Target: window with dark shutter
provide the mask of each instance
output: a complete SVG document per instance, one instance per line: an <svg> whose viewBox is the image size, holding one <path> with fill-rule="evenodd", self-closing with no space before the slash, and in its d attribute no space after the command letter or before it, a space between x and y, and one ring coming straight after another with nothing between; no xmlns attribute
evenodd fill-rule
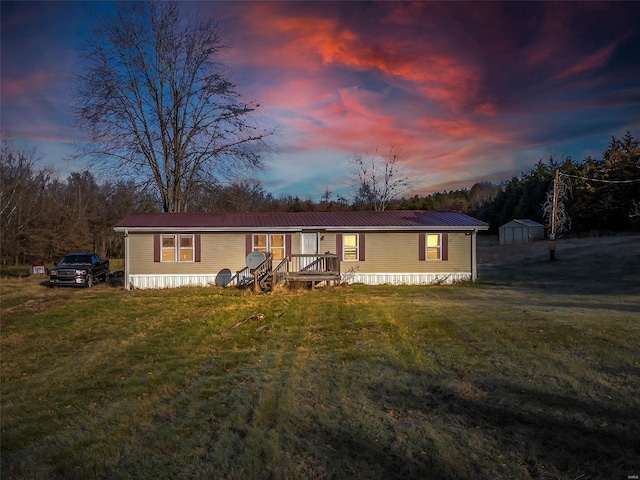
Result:
<svg viewBox="0 0 640 480"><path fill-rule="evenodd" d="M342 261L358 261L359 252L358 243L358 234L350 234L346 233L342 235Z"/></svg>
<svg viewBox="0 0 640 480"><path fill-rule="evenodd" d="M201 262L201 238L199 234L153 234L153 262Z"/></svg>
<svg viewBox="0 0 640 480"><path fill-rule="evenodd" d="M441 233L437 234L427 233L419 233L418 235L419 261L448 261L448 233Z"/></svg>

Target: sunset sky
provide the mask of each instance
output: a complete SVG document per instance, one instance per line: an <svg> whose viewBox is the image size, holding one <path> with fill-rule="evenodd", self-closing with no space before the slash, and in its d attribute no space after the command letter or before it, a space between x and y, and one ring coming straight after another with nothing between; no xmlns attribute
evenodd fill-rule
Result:
<svg viewBox="0 0 640 480"><path fill-rule="evenodd" d="M325 189L349 196L347 177L349 161L356 152L369 153L395 146L399 162L418 182L415 194L469 187L479 180L498 182L531 169L539 159L565 155L579 161L590 155L599 158L612 136L621 137L627 130L640 137L640 2L444 2L198 2L182 4L186 11L218 15L227 34L224 61L245 98L261 103L260 116L267 125L278 128L267 169L257 177L268 192L318 199ZM70 79L78 67L79 48L95 16L107 15L114 8L110 2L15 2L1 1L1 126L16 144L35 147L43 165L53 166L63 178L70 172L87 168L81 161L68 161L72 142L83 141L84 133L73 127L69 106L73 92Z"/></svg>

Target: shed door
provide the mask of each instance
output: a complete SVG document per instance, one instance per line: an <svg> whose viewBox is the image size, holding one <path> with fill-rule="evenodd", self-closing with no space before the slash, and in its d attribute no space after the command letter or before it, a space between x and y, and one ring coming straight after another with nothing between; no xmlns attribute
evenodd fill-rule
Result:
<svg viewBox="0 0 640 480"><path fill-rule="evenodd" d="M314 255L318 254L318 233L301 233L301 253L303 254ZM307 266L311 263L317 259L309 257L304 257L300 259L301 261L300 268L303 268Z"/></svg>
<svg viewBox="0 0 640 480"><path fill-rule="evenodd" d="M512 227L505 227L504 230L505 244L513 244L514 242L514 228Z"/></svg>

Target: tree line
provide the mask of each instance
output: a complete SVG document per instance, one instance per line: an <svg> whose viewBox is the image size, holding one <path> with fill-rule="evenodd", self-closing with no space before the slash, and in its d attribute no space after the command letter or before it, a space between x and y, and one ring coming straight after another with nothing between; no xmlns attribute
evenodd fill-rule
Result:
<svg viewBox="0 0 640 480"><path fill-rule="evenodd" d="M637 231L640 227L640 217L635 206L640 200L640 142L628 132L620 139L612 138L600 159L588 157L582 161L575 161L568 157L558 159L551 156L547 161L539 161L532 170L501 185L493 201L484 204L470 213L489 223L491 232L497 232L499 226L514 218L527 218L546 224L545 207L548 192L552 189L556 168L560 171L562 177L567 184L568 192L566 203L563 207L570 221L570 231L576 234L595 232Z"/></svg>
<svg viewBox="0 0 640 480"><path fill-rule="evenodd" d="M71 173L66 180L59 180L51 169L36 167L36 151L15 148L9 139L4 138L1 145L0 174L0 241L2 264L25 264L34 261L54 261L69 251L90 250L110 258L124 258L124 241L112 230L115 224L130 213L162 212L162 203L155 192L130 180L100 181L89 171ZM531 170L500 184L477 183L470 188L392 199L386 209L407 210L453 210L469 214L490 224L490 233L497 233L499 226L515 218L526 218L544 223L544 205L557 168L570 180L570 195L565 206L572 225L571 232L577 234L593 232L640 231L640 215L636 207L640 202L640 141L628 133L621 139L612 138L601 158L575 161L568 157L560 159L552 157L538 161ZM244 180L237 183L200 185L188 206L187 211L347 211L372 209L371 204L362 198L360 185L355 185L352 198L336 195L327 189L319 201L291 195L275 196L264 189L260 182Z"/></svg>
<svg viewBox="0 0 640 480"><path fill-rule="evenodd" d="M97 170L72 173L62 181L49 169L36 168L36 151L15 148L9 140L2 137L0 168L0 254L2 264L22 264L37 260L52 261L71 250L91 250L109 258L123 258L123 239L113 232L113 226L128 214L139 212L233 211L323 211L411 209L458 210L488 222L492 233L512 218L528 218L544 223L548 194L557 168L563 172L563 214L572 221L573 232L637 229L640 212L638 141L628 133L621 139L613 138L601 158L576 162L569 158L551 158L537 163L532 170L499 185L479 183L467 189L401 198L419 183L414 176L403 171L394 148L367 155L357 154L353 157L352 198L336 195L327 188L319 202L290 195L275 197L258 182L242 175L259 175L272 130L262 127L256 116L260 104L244 100L220 54L227 48L219 19L188 13L180 1L147 1L118 3L112 15L98 17L80 53L79 71L75 77L72 112L89 139L76 155L106 174L109 181L98 181Z"/></svg>

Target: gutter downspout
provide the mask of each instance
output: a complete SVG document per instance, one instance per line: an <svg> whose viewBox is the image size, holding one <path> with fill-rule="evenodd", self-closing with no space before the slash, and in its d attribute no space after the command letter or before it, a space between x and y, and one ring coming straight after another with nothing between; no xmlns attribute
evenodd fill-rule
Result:
<svg viewBox="0 0 640 480"><path fill-rule="evenodd" d="M477 230L473 230L471 233L471 278L474 283L477 279Z"/></svg>
<svg viewBox="0 0 640 480"><path fill-rule="evenodd" d="M127 228L124 232L125 242L125 261L124 280L124 284L125 290L130 290L129 275L129 233Z"/></svg>

